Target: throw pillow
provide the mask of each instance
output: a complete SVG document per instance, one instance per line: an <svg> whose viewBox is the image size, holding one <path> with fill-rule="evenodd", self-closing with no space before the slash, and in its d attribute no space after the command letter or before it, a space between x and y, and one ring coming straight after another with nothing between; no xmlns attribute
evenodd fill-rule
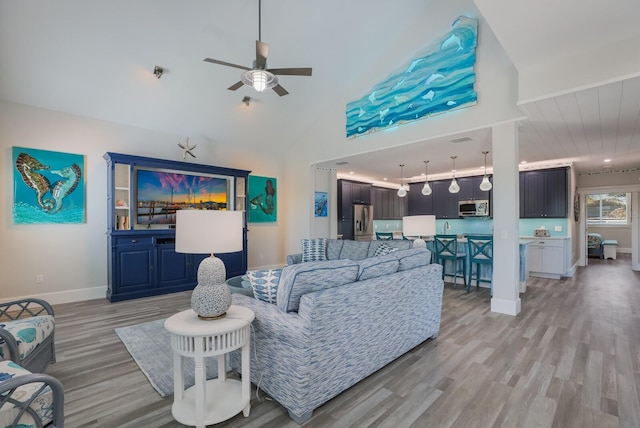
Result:
<svg viewBox="0 0 640 428"><path fill-rule="evenodd" d="M246 274L253 290L254 297L259 300L269 303L276 304L277 295L277 291L282 269L272 269L266 270L247 271Z"/></svg>
<svg viewBox="0 0 640 428"><path fill-rule="evenodd" d="M398 251L398 248L395 248L383 243L376 250L374 254L374 256L378 256L385 255Z"/></svg>
<svg viewBox="0 0 640 428"><path fill-rule="evenodd" d="M302 262L317 261L322 261L326 260L326 248L327 242L326 238L318 238L314 239L302 239Z"/></svg>

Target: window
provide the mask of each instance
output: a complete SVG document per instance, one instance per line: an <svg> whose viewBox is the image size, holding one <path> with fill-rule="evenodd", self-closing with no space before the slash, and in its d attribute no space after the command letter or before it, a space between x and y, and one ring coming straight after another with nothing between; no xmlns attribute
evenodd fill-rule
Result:
<svg viewBox="0 0 640 428"><path fill-rule="evenodd" d="M630 199L630 193L604 193L602 194L596 194L586 195L587 224L596 225L629 225L629 213L628 206Z"/></svg>

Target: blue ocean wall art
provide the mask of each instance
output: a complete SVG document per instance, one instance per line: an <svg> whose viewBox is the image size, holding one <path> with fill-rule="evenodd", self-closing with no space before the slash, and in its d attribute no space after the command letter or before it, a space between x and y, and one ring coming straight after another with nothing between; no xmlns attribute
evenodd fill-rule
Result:
<svg viewBox="0 0 640 428"><path fill-rule="evenodd" d="M13 215L15 224L77 223L85 223L85 208L84 155L18 147L12 147L12 158L14 170L14 196Z"/></svg>
<svg viewBox="0 0 640 428"><path fill-rule="evenodd" d="M477 94L474 88L475 80L474 65L476 61L477 33L478 19L462 16L453 21L451 31L434 42L387 79L373 87L371 91L360 99L346 104L346 131L348 139L354 137L423 118L476 104Z"/></svg>

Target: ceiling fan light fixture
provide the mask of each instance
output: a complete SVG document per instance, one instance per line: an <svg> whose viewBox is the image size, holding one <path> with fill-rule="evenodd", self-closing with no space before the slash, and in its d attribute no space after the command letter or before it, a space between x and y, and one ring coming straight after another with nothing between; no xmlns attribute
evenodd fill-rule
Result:
<svg viewBox="0 0 640 428"><path fill-rule="evenodd" d="M258 92L262 92L267 89L270 89L274 87L278 84L278 80L276 76L268 71L264 70L256 69L245 71L241 76L241 79L244 84L252 87Z"/></svg>

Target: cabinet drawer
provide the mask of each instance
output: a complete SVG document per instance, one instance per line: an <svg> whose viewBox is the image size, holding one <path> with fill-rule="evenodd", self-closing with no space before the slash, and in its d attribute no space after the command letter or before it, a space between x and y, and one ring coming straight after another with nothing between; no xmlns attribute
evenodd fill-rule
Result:
<svg viewBox="0 0 640 428"><path fill-rule="evenodd" d="M532 242L531 241L531 245L541 246L548 247L554 247L563 248L564 246L564 241L562 240L539 239Z"/></svg>
<svg viewBox="0 0 640 428"><path fill-rule="evenodd" d="M153 237L134 237L128 236L130 237L118 237L114 238L114 243L116 246L129 245L149 245L153 244Z"/></svg>

